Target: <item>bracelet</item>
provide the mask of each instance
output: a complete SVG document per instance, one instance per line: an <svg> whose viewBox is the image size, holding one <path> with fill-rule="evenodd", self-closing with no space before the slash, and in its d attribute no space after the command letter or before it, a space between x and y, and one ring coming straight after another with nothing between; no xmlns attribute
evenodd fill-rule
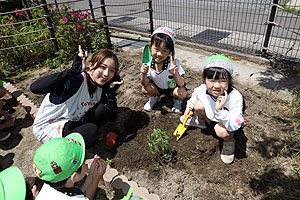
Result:
<svg viewBox="0 0 300 200"><path fill-rule="evenodd" d="M142 75L147 75L147 73L143 73L141 72Z"/></svg>

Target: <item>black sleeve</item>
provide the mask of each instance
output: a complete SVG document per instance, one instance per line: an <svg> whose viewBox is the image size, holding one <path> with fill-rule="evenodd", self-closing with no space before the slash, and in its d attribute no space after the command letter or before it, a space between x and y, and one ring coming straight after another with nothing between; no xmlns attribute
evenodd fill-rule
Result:
<svg viewBox="0 0 300 200"><path fill-rule="evenodd" d="M105 107L111 111L112 112L116 112L117 108L117 100L116 96L117 94L117 90L120 86L121 85L117 85L113 88L109 88L110 83L117 81L121 81L121 79L119 75L117 73L108 83L103 86L103 94L106 95L107 99L107 104L106 102Z"/></svg>
<svg viewBox="0 0 300 200"><path fill-rule="evenodd" d="M72 67L61 72L55 73L51 75L46 76L39 78L33 82L30 86L31 93L32 92L36 94L57 93L59 93L62 89L63 91L65 81L81 73L82 67L82 62L81 58L77 55L73 58L73 62Z"/></svg>
<svg viewBox="0 0 300 200"><path fill-rule="evenodd" d="M117 90L120 86L121 85L117 85L113 88L110 88L110 84L113 82L120 82L121 80L121 78L117 73L110 81L103 86L103 92L104 94L108 94Z"/></svg>

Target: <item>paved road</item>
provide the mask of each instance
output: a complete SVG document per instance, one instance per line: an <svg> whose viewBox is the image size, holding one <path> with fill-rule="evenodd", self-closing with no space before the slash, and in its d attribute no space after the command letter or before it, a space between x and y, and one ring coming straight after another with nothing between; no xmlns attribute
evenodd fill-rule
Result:
<svg viewBox="0 0 300 200"><path fill-rule="evenodd" d="M271 0L248 0L240 1L224 0L220 1L212 0L208 1L192 0L153 0L153 8L154 28L160 26L169 26L173 28L181 39L192 39L195 41L207 41L226 45L237 46L241 48L249 49L253 52L260 51L265 39L265 34L270 10ZM282 27L273 27L272 36L269 45L271 50L282 55L300 58L300 53L299 32L300 22L299 17L286 12L278 12L274 21ZM141 3L141 0L131 0L129 4L139 3L138 5L126 6L109 6L112 5L120 5L120 0L105 0L107 16L118 16L109 18L109 25L125 26L125 28L145 31L149 31L150 25L140 25L149 21L149 13L146 12L134 15L120 16L124 14L139 12L148 8L148 4ZM89 9L88 0L83 0L70 5L76 9ZM100 6L100 0L92 0L93 7L99 8L95 10L95 18L102 16ZM129 1L123 0L122 3L127 5ZM56 0L63 3L66 0Z"/></svg>
<svg viewBox="0 0 300 200"><path fill-rule="evenodd" d="M231 3L228 1L223 0L222 2L214 0L207 1L191 0L160 0L158 1L153 1L153 9L154 11L153 16L155 20L162 20L179 23L193 25L202 26L219 29L225 29L223 30L260 34L264 34L266 25L265 24L269 18L270 7L272 0L249 0L239 1L239 3ZM143 5L139 4L132 6L106 6L107 16L115 15L126 14L142 11L148 8L148 4ZM276 22L282 25L292 25L295 27L300 27L300 20L297 20L296 16L291 18L292 15L283 12L279 12L276 18ZM280 29L275 32L273 36L280 37L290 37L296 39L296 35L284 29ZM89 8L88 1L85 0L70 4L76 9L85 9ZM109 5L120 5L120 0L106 0L105 3ZM100 1L98 0L92 0L93 7L100 7ZM149 13L138 14L138 17L145 18L149 18ZM101 9L96 9L95 13L97 17L101 16ZM140 0L133 0L129 3L136 2L143 2ZM67 0L57 0L57 2L64 2ZM125 0L123 4L127 4ZM217 3L221 4L219 7ZM108 20L114 20L112 18Z"/></svg>

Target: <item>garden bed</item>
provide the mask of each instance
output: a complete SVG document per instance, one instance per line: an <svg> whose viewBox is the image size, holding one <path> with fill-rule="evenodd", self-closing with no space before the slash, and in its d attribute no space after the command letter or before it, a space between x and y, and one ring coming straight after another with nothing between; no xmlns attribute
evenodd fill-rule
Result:
<svg viewBox="0 0 300 200"><path fill-rule="evenodd" d="M246 103L246 127L236 135L237 142L236 151L236 158L233 164L225 165L220 159L219 146L219 140L208 131L189 128L181 139L177 143L173 132L179 124L179 115L171 112L172 99L168 97L163 98L155 107L153 111L149 112L143 111L143 106L149 98L141 94L140 75L139 70L141 63L142 49L138 50L120 51L117 53L124 63L125 83L118 91L118 116L116 120L105 125L101 130L106 132L111 131L118 133L117 145L113 148L106 147L103 141L99 140L97 145L88 151L92 153L96 153L101 156L112 160L112 166L129 179L148 189L150 193L155 193L165 200L184 199L292 199L299 186L298 179L292 167L291 153L284 148L293 145L288 139L288 134L293 130L295 125L292 120L290 109L287 102L279 99L272 93L262 93L256 86L255 90L236 83L234 84L244 96ZM167 164L159 164L155 156L150 153L147 138L154 129L163 129L169 134L171 148L175 155L175 159ZM13 81L14 85L25 93L37 105L41 103L43 95L34 95L29 92L29 85L35 79L48 73L53 73L54 70L45 69L24 74ZM186 73L185 79L190 96L195 87L201 83L201 72L185 69ZM15 166L22 166L22 161L19 156L20 160L15 160ZM29 176L33 172L28 172L24 174ZM36 149L38 143L34 142Z"/></svg>

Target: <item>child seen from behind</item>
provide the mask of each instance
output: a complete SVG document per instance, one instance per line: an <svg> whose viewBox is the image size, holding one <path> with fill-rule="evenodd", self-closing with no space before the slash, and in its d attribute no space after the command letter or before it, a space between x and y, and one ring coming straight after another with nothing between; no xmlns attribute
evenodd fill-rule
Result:
<svg viewBox="0 0 300 200"><path fill-rule="evenodd" d="M184 118L188 117L188 113L192 112L191 117L187 121L186 125L193 126L203 129L207 128L207 126L212 127L219 138L223 139L223 147L221 151L221 159L225 164L232 163L234 159L235 145L234 133L244 125L243 108L243 98L239 91L232 86L232 78L233 70L231 61L227 57L220 55L214 55L209 57L204 65L202 78L204 83L194 89L191 98L187 101L187 105L184 114L180 119L183 123Z"/></svg>
<svg viewBox="0 0 300 200"><path fill-rule="evenodd" d="M93 160L89 170L85 162L85 143L83 137L78 133L72 133L64 138L54 138L48 141L36 150L33 161L33 169L36 176L40 179L44 181L44 183L35 200L72 199L93 199L95 195L99 182L106 170L106 165L105 161L96 155ZM83 184L79 187L75 186L86 176L84 175L88 174Z"/></svg>
<svg viewBox="0 0 300 200"><path fill-rule="evenodd" d="M144 106L145 111L151 111L156 103L160 101L160 95L164 94L168 95L170 94L173 98L174 105L173 103L172 111L176 113L181 112L182 106L182 101L186 98L187 94L185 87L185 83L183 77L185 73L183 69L180 64L179 60L174 57L175 53L174 47L176 40L176 36L173 30L167 27L160 27L154 31L151 38L151 42L149 43L151 51L151 62L150 66L143 64L141 67L141 76L142 92L145 94L150 96L149 100Z"/></svg>

